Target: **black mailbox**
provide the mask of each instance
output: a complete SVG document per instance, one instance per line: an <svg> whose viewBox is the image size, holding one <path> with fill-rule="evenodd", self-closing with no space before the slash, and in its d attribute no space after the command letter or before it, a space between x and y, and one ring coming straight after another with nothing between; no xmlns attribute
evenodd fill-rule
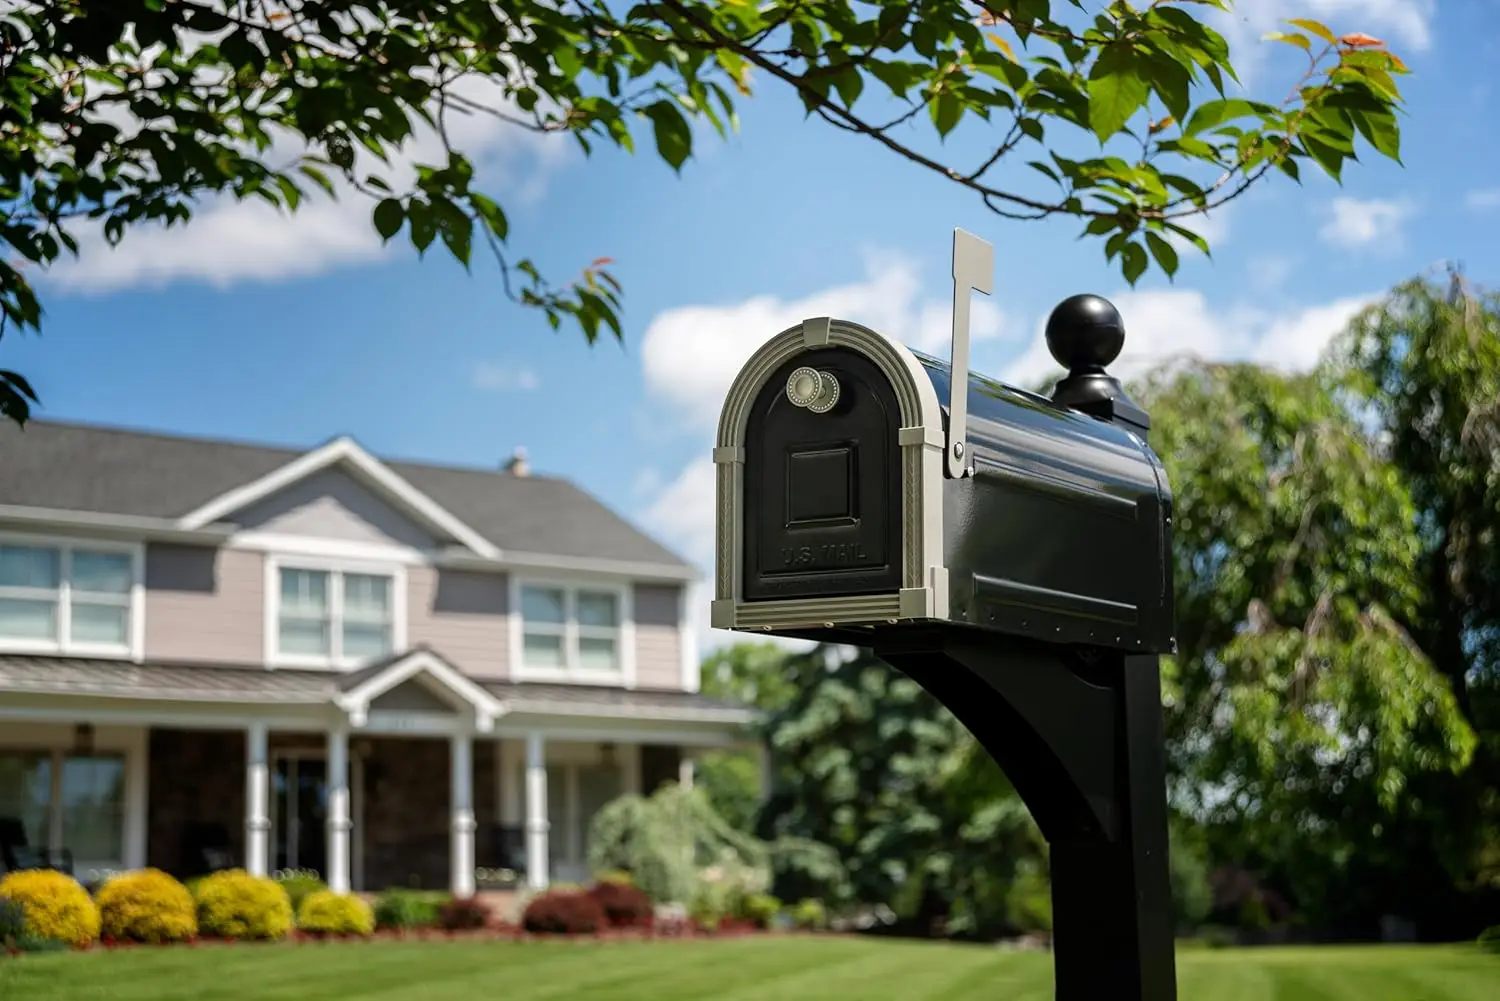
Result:
<svg viewBox="0 0 1500 1001"><path fill-rule="evenodd" d="M1058 306L1047 323L1048 347L1068 372L1048 399L968 372L969 290L990 293L993 252L988 244L955 230L953 356L945 365L859 324L828 318L810 319L773 337L750 358L729 389L717 437L717 561L711 620L715 627L865 645L940 698L999 762L1027 803L1050 845L1058 1001L1174 1001L1175 985L1158 655L1175 650L1171 570L1171 496L1162 465L1146 441L1150 421L1105 370L1123 347L1123 324L1113 306L1096 296L1074 296Z"/></svg>
<svg viewBox="0 0 1500 1001"><path fill-rule="evenodd" d="M712 623L715 627L851 639L881 625L924 621L962 624L1030 637L1144 652L1168 652L1174 647L1168 538L1172 502L1160 462L1144 440L1145 418L1138 410L1108 420L981 376L966 375L963 411L956 419L952 367L856 323L817 317L772 337L746 364L728 393L714 453L718 478L718 561ZM1055 311L1048 336L1058 360L1086 381L1109 362L1088 354L1102 326L1119 321L1103 299L1076 296Z"/></svg>

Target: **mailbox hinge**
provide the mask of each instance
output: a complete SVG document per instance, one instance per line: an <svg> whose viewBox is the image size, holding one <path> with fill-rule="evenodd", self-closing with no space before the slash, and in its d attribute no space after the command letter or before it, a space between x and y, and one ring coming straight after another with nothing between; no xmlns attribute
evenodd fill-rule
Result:
<svg viewBox="0 0 1500 1001"><path fill-rule="evenodd" d="M949 478L961 478L973 472L967 441L967 410L969 379L971 289L987 295L993 294L994 252L991 244L959 228L954 228L952 270L954 281L948 434L945 452L945 469Z"/></svg>

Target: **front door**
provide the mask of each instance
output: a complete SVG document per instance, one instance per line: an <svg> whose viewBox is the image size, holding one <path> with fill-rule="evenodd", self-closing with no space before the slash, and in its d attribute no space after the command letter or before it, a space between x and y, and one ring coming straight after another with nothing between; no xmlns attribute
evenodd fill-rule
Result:
<svg viewBox="0 0 1500 1001"><path fill-rule="evenodd" d="M327 849L328 789L326 763L323 757L308 756L280 756L276 761L273 773L273 842L274 868L280 870L312 870L322 879L327 879Z"/></svg>

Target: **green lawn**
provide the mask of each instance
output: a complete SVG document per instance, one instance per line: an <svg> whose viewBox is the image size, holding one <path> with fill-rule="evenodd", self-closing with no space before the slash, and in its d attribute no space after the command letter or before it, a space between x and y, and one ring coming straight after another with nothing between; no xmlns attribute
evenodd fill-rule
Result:
<svg viewBox="0 0 1500 1001"><path fill-rule="evenodd" d="M721 1001L1051 1001L1050 957L974 946L865 940L761 937L713 942L611 943L397 942L153 950L36 955L0 962L0 997L7 1001L322 1001ZM1178 960L1181 1001L1495 1001L1500 998L1500 960L1463 947L1370 947L1187 952Z"/></svg>

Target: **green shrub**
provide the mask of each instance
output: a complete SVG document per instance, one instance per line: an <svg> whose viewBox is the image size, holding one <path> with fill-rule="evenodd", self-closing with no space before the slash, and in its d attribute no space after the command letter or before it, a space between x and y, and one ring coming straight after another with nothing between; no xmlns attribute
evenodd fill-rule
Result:
<svg viewBox="0 0 1500 1001"><path fill-rule="evenodd" d="M1478 936L1477 942L1481 949L1489 953L1500 955L1500 924L1486 929Z"/></svg>
<svg viewBox="0 0 1500 1001"><path fill-rule="evenodd" d="M11 946L26 935L25 921L25 911L20 902L8 898L0 897L0 947Z"/></svg>
<svg viewBox="0 0 1500 1001"><path fill-rule="evenodd" d="M721 883L703 882L698 888L687 908L688 916L706 931L716 931L724 920L732 916L730 887Z"/></svg>
<svg viewBox="0 0 1500 1001"><path fill-rule="evenodd" d="M276 880L286 892L294 913L300 914L302 905L306 898L313 894L328 891L328 886L316 876L310 873L294 872Z"/></svg>
<svg viewBox="0 0 1500 1001"><path fill-rule="evenodd" d="M768 894L757 893L748 895L743 899L738 917L753 923L756 927L765 929L771 926L782 909L782 902L777 898Z"/></svg>
<svg viewBox="0 0 1500 1001"><path fill-rule="evenodd" d="M619 869L609 869L596 874L596 882L630 886L635 886L635 880L629 872Z"/></svg>
<svg viewBox="0 0 1500 1001"><path fill-rule="evenodd" d="M122 873L107 880L94 898L100 910L102 935L111 939L157 944L192 939L198 932L195 902L188 889L171 876L156 869Z"/></svg>
<svg viewBox="0 0 1500 1001"><path fill-rule="evenodd" d="M235 940L272 940L284 938L292 928L294 915L288 895L282 886L269 878L253 876L240 869L218 871L196 883L199 928L202 933Z"/></svg>
<svg viewBox="0 0 1500 1001"><path fill-rule="evenodd" d="M828 922L826 908L821 900L810 898L799 901L793 908L790 916L794 927L805 930L821 930L827 927Z"/></svg>
<svg viewBox="0 0 1500 1001"><path fill-rule="evenodd" d="M1051 932L1053 919L1050 878L1047 870L1039 863L1029 860L1019 865L1014 878L1006 892L1005 899L1007 921L1017 929L1024 933Z"/></svg>
<svg viewBox="0 0 1500 1001"><path fill-rule="evenodd" d="M442 905L438 899L415 891L397 889L388 891L377 899L374 909L376 926L380 928L403 929L433 927L438 924Z"/></svg>
<svg viewBox="0 0 1500 1001"><path fill-rule="evenodd" d="M75 946L84 946L97 939L100 929L99 909L79 882L72 877L54 870L17 870L0 879L0 896L19 903L25 915L24 937L62 942Z"/></svg>
<svg viewBox="0 0 1500 1001"><path fill-rule="evenodd" d="M298 927L305 932L326 935L350 935L369 936L375 929L375 918L371 906L359 897L325 890L310 893L304 897L297 914Z"/></svg>

